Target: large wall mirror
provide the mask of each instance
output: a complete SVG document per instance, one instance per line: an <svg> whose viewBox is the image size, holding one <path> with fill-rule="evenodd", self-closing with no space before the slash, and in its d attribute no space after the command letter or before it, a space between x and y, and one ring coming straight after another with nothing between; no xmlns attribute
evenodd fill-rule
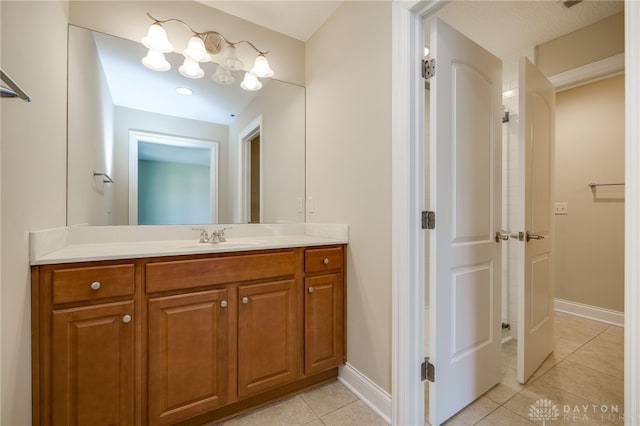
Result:
<svg viewBox="0 0 640 426"><path fill-rule="evenodd" d="M263 79L263 89L253 92L242 90L239 85L243 75L238 71L233 85L218 85L211 80L216 63L204 63L205 78L188 80L177 72L183 57L175 52L166 55L172 69L167 72L155 72L144 67L141 62L147 49L139 43L70 25L68 61L68 225L86 224L93 225L238 223L277 223L304 222L305 174L305 88L273 79Z"/></svg>

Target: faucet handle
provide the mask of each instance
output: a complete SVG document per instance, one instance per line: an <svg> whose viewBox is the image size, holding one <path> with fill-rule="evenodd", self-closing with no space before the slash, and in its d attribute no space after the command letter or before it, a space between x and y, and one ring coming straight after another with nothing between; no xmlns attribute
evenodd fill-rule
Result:
<svg viewBox="0 0 640 426"><path fill-rule="evenodd" d="M201 228L192 228L192 230L197 231L201 231L199 243L205 243L209 242L210 238L210 237L206 230Z"/></svg>
<svg viewBox="0 0 640 426"><path fill-rule="evenodd" d="M215 231L214 232L217 236L219 242L226 242L225 231L226 230L232 229L232 227L224 227L219 229L218 229Z"/></svg>

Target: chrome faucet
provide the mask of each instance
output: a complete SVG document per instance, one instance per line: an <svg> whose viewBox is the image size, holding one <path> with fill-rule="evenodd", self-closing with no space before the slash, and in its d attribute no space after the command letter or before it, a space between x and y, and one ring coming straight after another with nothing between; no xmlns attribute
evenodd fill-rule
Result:
<svg viewBox="0 0 640 426"><path fill-rule="evenodd" d="M199 243L212 243L212 244L220 242L226 242L225 230L233 229L230 227L225 227L223 228L215 229L209 234L205 229L199 228L192 228L193 230L201 232L200 236Z"/></svg>

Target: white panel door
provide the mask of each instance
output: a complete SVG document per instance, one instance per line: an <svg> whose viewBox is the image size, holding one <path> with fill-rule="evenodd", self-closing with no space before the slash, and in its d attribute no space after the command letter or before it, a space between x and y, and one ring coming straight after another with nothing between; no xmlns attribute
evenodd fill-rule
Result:
<svg viewBox="0 0 640 426"><path fill-rule="evenodd" d="M555 148L555 88L528 59L522 57L519 66L519 142L519 193L524 195L521 200L522 226L518 226L520 233L520 242L515 243L518 247L521 267L518 285L518 316L517 379L523 384L554 349L554 264L552 235L554 226L553 205L553 183Z"/></svg>
<svg viewBox="0 0 640 426"><path fill-rule="evenodd" d="M430 210L436 211L436 229L430 232L429 278L430 284L430 356L435 368L435 382L429 388L429 420L432 425L439 425L500 381L501 373L501 246L493 238L501 228L501 108L502 64L500 60L440 20L434 19L431 25L431 48L437 71L430 81L431 124L430 133Z"/></svg>

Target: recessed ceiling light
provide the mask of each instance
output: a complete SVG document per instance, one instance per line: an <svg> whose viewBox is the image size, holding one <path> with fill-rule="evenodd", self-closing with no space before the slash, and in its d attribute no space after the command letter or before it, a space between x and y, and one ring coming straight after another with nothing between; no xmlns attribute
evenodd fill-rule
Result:
<svg viewBox="0 0 640 426"><path fill-rule="evenodd" d="M194 92L190 89L185 87L180 87L176 89L176 92L182 95L190 95Z"/></svg>

